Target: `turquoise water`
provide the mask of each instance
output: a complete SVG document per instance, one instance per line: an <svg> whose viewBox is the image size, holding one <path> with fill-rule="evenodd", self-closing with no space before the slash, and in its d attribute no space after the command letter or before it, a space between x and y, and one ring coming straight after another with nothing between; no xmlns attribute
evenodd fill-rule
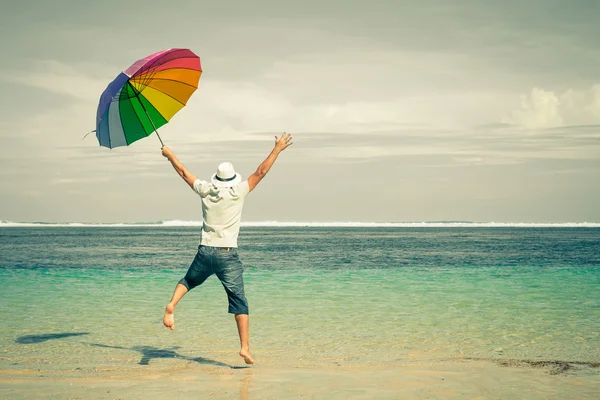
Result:
<svg viewBox="0 0 600 400"><path fill-rule="evenodd" d="M245 227L240 235L240 255L246 266L245 278L251 316L251 346L256 359L262 364L288 366L355 365L390 365L421 361L462 358L600 361L600 228L253 228ZM227 314L226 294L214 276L184 297L176 311L176 329L173 333L162 327L162 310L195 254L199 228L171 227L101 228L70 227L0 228L0 319L0 368L68 371L115 370L146 364L178 367L190 360L216 366L237 365L238 336L232 316Z"/></svg>

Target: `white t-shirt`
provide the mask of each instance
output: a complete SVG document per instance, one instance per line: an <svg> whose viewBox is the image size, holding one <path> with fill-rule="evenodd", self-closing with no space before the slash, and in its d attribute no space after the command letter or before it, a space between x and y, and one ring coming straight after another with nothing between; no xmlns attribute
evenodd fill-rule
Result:
<svg viewBox="0 0 600 400"><path fill-rule="evenodd" d="M194 191L200 195L202 202L203 224L201 234L201 245L217 247L237 247L237 240L239 232L243 206L245 198L249 192L249 186L246 180L233 187L216 187L210 182L197 179L194 183L193 187Z"/></svg>

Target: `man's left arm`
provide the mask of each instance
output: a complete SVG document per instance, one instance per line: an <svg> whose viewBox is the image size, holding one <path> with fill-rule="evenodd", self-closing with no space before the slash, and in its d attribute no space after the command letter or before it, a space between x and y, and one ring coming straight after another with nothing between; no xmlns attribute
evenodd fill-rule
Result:
<svg viewBox="0 0 600 400"><path fill-rule="evenodd" d="M181 178L185 180L188 185L193 189L194 183L197 179L197 177L190 173L185 167L177 158L169 147L163 146L161 150L162 151L162 155L168 159L176 171L181 177Z"/></svg>

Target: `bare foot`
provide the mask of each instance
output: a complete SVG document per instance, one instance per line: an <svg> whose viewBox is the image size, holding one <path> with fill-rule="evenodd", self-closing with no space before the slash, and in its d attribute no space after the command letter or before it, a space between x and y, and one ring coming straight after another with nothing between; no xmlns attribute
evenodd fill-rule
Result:
<svg viewBox="0 0 600 400"><path fill-rule="evenodd" d="M174 317L174 307L172 304L168 304L165 309L164 317L163 318L163 325L171 330L175 330Z"/></svg>
<svg viewBox="0 0 600 400"><path fill-rule="evenodd" d="M249 349L243 349L239 351L240 358L241 356L244 360L246 364L254 364L254 362L252 358L251 357Z"/></svg>

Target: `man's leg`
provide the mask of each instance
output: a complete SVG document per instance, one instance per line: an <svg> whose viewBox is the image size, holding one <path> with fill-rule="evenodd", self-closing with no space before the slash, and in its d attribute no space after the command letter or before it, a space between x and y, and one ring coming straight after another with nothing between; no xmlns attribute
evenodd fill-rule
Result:
<svg viewBox="0 0 600 400"><path fill-rule="evenodd" d="M249 316L248 303L244 291L243 273L244 267L240 260L236 248L229 251L231 252L220 253L216 253L216 263L217 267L215 271L223 286L227 294L229 303L228 312L234 315L238 330L241 347L239 354L247 364L253 364L254 362L250 355L249 344Z"/></svg>
<svg viewBox="0 0 600 400"><path fill-rule="evenodd" d="M177 304L184 295L188 292L188 288L182 284L178 283L173 294L170 302L166 306L164 315L163 320L163 325L171 330L175 330L174 319L174 311Z"/></svg>
<svg viewBox="0 0 600 400"><path fill-rule="evenodd" d="M249 318L248 314L235 314L235 318L237 326L240 339L241 349L239 354L244 360L248 364L253 364L254 362L250 355L249 344Z"/></svg>
<svg viewBox="0 0 600 400"><path fill-rule="evenodd" d="M210 263L206 256L206 251L201 245L184 278L180 280L175 289L170 302L165 308L163 323L166 327L172 330L175 330L174 319L174 314L175 308L178 303L185 294L196 286L200 285L213 273L210 267Z"/></svg>

